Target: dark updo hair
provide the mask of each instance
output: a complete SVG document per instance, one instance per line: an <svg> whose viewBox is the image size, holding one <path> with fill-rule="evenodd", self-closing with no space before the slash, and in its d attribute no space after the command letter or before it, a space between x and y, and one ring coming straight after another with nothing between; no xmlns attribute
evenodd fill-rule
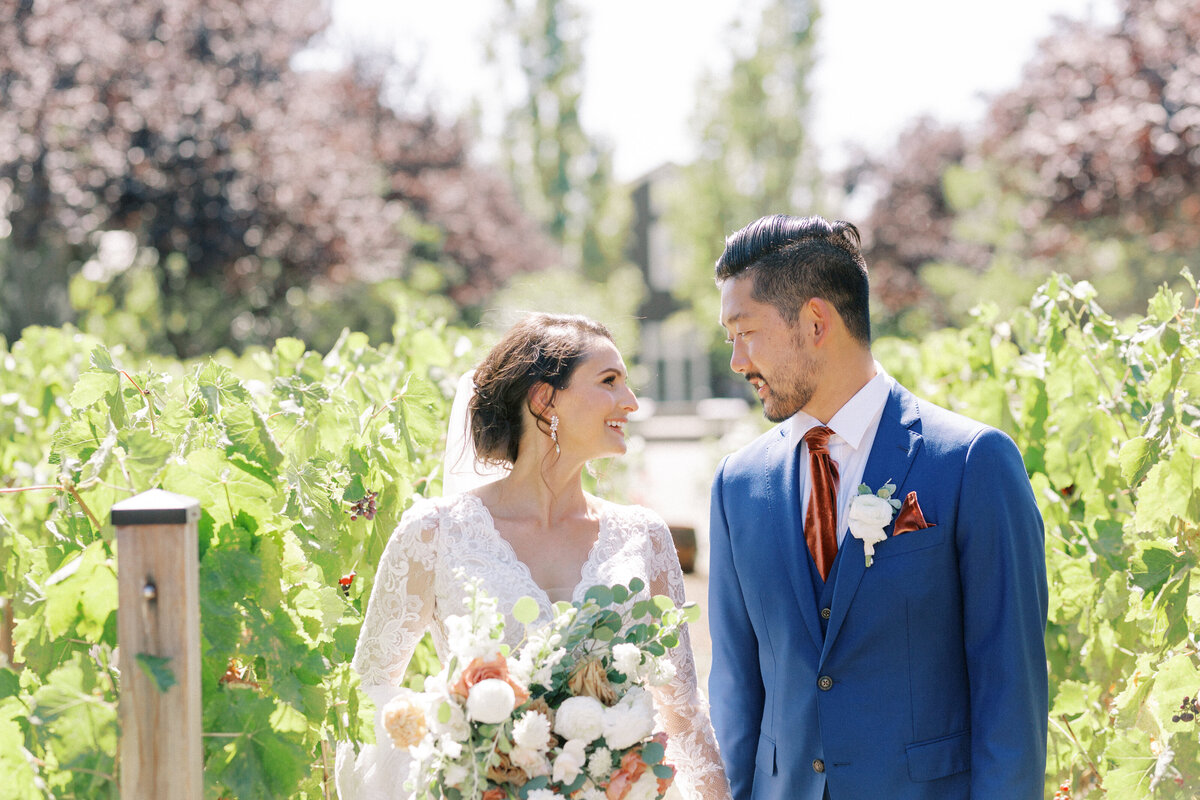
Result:
<svg viewBox="0 0 1200 800"><path fill-rule="evenodd" d="M830 302L841 317L850 335L864 345L869 345L871 336L870 325L868 270L862 254L859 231L853 224L843 221L828 221L818 216L799 217L782 215L771 215L759 219L727 237L725 250L716 263L715 276L717 283L748 274L753 280L751 297L757 301L771 304L787 322L795 322L803 305L811 298L818 297Z"/></svg>
<svg viewBox="0 0 1200 800"><path fill-rule="evenodd" d="M583 316L536 313L528 316L513 326L491 350L473 374L476 390L469 403L469 431L480 461L493 464L515 463L523 430L523 410L527 407L538 421L538 427L548 433L549 421L532 407L532 391L540 383L547 383L555 393L566 388L577 366L590 352L597 337L613 342L611 333L601 324Z"/></svg>

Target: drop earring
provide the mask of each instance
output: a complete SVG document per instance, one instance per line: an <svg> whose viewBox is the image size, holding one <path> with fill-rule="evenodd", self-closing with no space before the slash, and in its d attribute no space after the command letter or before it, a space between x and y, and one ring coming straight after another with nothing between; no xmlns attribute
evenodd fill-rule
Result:
<svg viewBox="0 0 1200 800"><path fill-rule="evenodd" d="M558 434L559 418L557 414L552 414L550 421L550 437L554 443L554 447L556 454L560 454L560 448L558 438Z"/></svg>

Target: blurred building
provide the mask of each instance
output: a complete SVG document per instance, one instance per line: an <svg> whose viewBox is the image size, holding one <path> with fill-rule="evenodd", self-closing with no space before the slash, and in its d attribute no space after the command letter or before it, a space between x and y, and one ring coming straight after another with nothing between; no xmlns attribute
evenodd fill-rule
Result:
<svg viewBox="0 0 1200 800"><path fill-rule="evenodd" d="M635 181L632 190L634 217L632 226L631 259L641 270L648 289L647 297L639 312L642 322L641 360L649 381L641 387L643 394L653 399L664 413L694 413L696 403L715 396L709 353L704 346L710 337L697 330L695 321L675 313L683 307L674 295L681 277L688 267L679 248L674 247L665 220L669 199L677 189L679 167L666 163Z"/></svg>

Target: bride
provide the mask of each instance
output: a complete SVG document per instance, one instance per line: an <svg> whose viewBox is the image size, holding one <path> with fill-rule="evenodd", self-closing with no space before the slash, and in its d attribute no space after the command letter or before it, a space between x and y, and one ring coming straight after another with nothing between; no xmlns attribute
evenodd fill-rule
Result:
<svg viewBox="0 0 1200 800"><path fill-rule="evenodd" d="M382 555L353 661L364 688L381 709L401 683L414 648L428 629L440 656L447 652L443 619L467 612L462 579L478 578L504 611L522 596L532 596L541 608L537 624L550 621L553 602L579 600L592 584L627 584L635 577L642 579L650 595L664 594L680 605L685 601L682 574L667 525L644 507L614 504L584 492L581 474L588 460L625 453L625 423L638 404L626 381L626 367L606 327L584 317L533 314L510 329L474 372L475 391L460 391L455 406L469 394L467 459L504 476L470 490L416 502L405 514ZM727 800L730 795L705 701L698 689L691 646L685 628L679 646L669 653L677 672L673 683L653 690L659 726L668 734L667 760L677 767L677 784L686 800ZM356 759L347 743L338 752L337 784L342 800L401 800L408 769L408 752L384 744L364 747ZM514 646L522 625L505 626ZM387 743L377 712L377 741ZM453 413L450 439L457 438Z"/></svg>

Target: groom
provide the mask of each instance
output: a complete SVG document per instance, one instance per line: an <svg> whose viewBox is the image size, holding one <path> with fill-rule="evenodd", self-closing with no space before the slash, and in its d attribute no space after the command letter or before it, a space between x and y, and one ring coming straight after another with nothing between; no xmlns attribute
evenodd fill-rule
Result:
<svg viewBox="0 0 1200 800"><path fill-rule="evenodd" d="M1005 434L916 398L887 375L871 356L867 272L853 224L775 215L760 219L729 237L715 270L721 293L721 321L732 344L731 368L754 385L768 419L781 424L720 463L712 490L709 612L713 645L712 716L736 800L1032 800L1043 797L1048 696L1044 639L1047 599L1043 525L1020 454ZM874 494L890 485L902 509L878 497L854 500L862 483Z"/></svg>

